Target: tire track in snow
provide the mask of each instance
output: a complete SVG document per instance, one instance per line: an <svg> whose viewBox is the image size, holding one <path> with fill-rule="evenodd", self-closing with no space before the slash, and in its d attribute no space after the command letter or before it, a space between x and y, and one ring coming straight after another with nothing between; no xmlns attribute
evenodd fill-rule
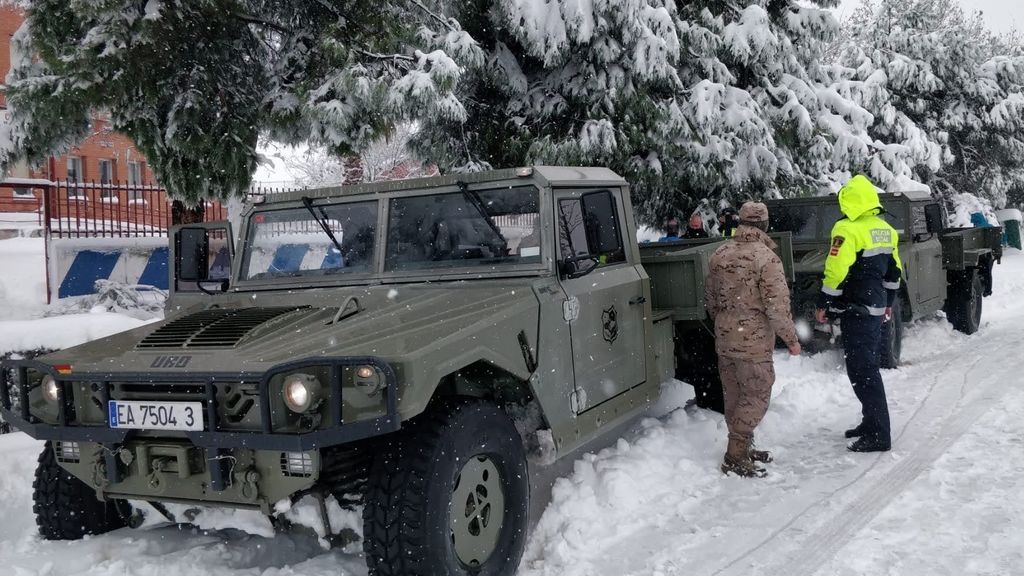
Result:
<svg viewBox="0 0 1024 576"><path fill-rule="evenodd" d="M1012 343L1004 343L983 355L979 353L998 335L1011 336L1000 332L986 334L986 338L964 353L978 354L974 362L956 369L961 381L959 387L939 387L950 380L947 370L962 359L960 355L946 362L935 378L927 394L896 437L897 441L906 436L913 441L908 448L909 454L889 471L883 473L872 485L836 514L824 508L831 498L851 488L878 467L881 455L868 467L850 481L806 508L754 547L742 554L713 574L725 576L747 574L754 568L760 573L811 576L840 550L852 536L862 529L883 510L943 454L986 412L991 409L1005 391L1005 387L992 385L1009 371L991 372L982 378L971 400L964 406L963 401L967 396L967 379L981 362L999 357L999 352L1010 347ZM770 545L780 542L795 541L799 547L781 555ZM937 433L928 423L940 420ZM768 556L765 562L758 562L757 557L762 554ZM821 507L822 513L811 513Z"/></svg>

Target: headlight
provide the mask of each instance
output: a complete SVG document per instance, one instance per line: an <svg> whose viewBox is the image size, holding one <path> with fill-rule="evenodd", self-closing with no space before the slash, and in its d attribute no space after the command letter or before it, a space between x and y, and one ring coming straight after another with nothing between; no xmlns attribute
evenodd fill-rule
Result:
<svg viewBox="0 0 1024 576"><path fill-rule="evenodd" d="M304 413L316 406L319 401L321 387L319 381L313 376L306 374L292 374L285 378L282 391L284 402L289 409L297 413Z"/></svg>
<svg viewBox="0 0 1024 576"><path fill-rule="evenodd" d="M41 388L44 398L51 403L55 403L58 401L59 393L59 385L52 375L46 374L41 381Z"/></svg>
<svg viewBox="0 0 1024 576"><path fill-rule="evenodd" d="M354 378L355 387L370 396L377 394L382 388L381 378L375 369L370 366L358 366L355 371L355 380Z"/></svg>

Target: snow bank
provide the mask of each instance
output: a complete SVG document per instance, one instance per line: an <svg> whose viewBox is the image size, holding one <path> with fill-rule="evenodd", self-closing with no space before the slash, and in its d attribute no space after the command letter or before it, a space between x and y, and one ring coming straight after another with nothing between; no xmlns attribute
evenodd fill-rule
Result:
<svg viewBox="0 0 1024 576"><path fill-rule="evenodd" d="M17 316L24 318L41 312L46 303L44 242L42 238L13 238L0 241L0 320Z"/></svg>
<svg viewBox="0 0 1024 576"><path fill-rule="evenodd" d="M27 320L10 320L0 321L0 354L16 351L40 349L63 349L141 326L152 321L141 320L120 314L103 311L92 313L78 314Z"/></svg>

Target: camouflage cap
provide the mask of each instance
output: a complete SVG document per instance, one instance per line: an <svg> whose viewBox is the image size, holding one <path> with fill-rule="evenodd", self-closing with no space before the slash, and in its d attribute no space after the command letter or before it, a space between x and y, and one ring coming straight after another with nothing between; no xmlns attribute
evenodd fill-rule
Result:
<svg viewBox="0 0 1024 576"><path fill-rule="evenodd" d="M761 222L769 220L767 205L757 202L745 202L739 212L740 220L746 222Z"/></svg>

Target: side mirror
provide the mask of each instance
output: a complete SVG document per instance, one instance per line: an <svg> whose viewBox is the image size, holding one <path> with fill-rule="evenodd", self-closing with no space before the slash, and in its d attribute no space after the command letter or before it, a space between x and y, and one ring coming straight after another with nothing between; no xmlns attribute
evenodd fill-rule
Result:
<svg viewBox="0 0 1024 576"><path fill-rule="evenodd" d="M198 227L193 228L189 227L180 229L177 235L177 245L175 250L177 275L178 280L188 282L201 282L207 280L209 268L209 237L207 229Z"/></svg>
<svg viewBox="0 0 1024 576"><path fill-rule="evenodd" d="M925 205L925 217L927 234L937 234L942 232L944 228L943 215L941 205L937 203Z"/></svg>

